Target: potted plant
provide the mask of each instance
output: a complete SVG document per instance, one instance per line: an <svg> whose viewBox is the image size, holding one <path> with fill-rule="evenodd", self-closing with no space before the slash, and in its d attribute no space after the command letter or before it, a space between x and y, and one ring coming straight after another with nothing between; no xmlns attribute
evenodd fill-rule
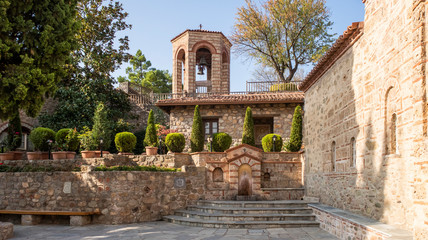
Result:
<svg viewBox="0 0 428 240"><path fill-rule="evenodd" d="M147 156L148 155L157 155L157 149L158 151L157 145L158 147L158 141L156 133L155 121L153 113L153 110L150 110L147 123L146 133L144 141Z"/></svg>
<svg viewBox="0 0 428 240"><path fill-rule="evenodd" d="M92 132L89 128L85 126L82 132L79 136L80 144L82 150L83 148L83 151L81 151L82 155L82 158L95 158L96 156L96 151L97 145L93 136Z"/></svg>
<svg viewBox="0 0 428 240"><path fill-rule="evenodd" d="M120 153L122 155L133 155L132 150L135 148L137 140L136 136L132 133L128 132L122 132L115 135L115 144L117 149Z"/></svg>
<svg viewBox="0 0 428 240"><path fill-rule="evenodd" d="M262 139L262 145L264 152L281 152L283 144L283 141L280 135L276 134L266 134Z"/></svg>
<svg viewBox="0 0 428 240"><path fill-rule="evenodd" d="M166 136L165 143L169 151L176 153L181 153L183 150L185 146L185 138L183 134L181 133L170 133Z"/></svg>
<svg viewBox="0 0 428 240"><path fill-rule="evenodd" d="M10 152L5 152L9 150L8 149L6 145L6 141L2 141L1 143L1 147L0 160L14 160L14 153Z"/></svg>
<svg viewBox="0 0 428 240"><path fill-rule="evenodd" d="M59 144L61 143L55 143L55 147L56 151L52 152L52 158L55 160L63 159L67 159L66 143L65 145L65 143Z"/></svg>
<svg viewBox="0 0 428 240"><path fill-rule="evenodd" d="M109 119L108 115L108 111L104 104L101 101L97 106L93 119L94 124L93 127L92 132L94 140L97 146L96 150L100 150L95 152L97 157L101 157L101 151L105 154L107 154L110 152L106 151L101 150L106 147L109 147L111 143L111 138L113 135L113 127L114 123Z"/></svg>
<svg viewBox="0 0 428 240"><path fill-rule="evenodd" d="M49 158L48 154L49 146L48 140L52 140L55 139L55 132L52 130L48 128L39 127L32 130L29 136L30 141L33 143L34 148L37 152L28 152L27 155L27 159L30 160L36 160L47 159Z"/></svg>
<svg viewBox="0 0 428 240"><path fill-rule="evenodd" d="M55 137L56 144L58 149L62 152L66 152L66 156L65 159L74 159L76 154L76 150L78 149L79 143L78 134L76 129L75 129L65 128L67 129L62 129L58 131Z"/></svg>
<svg viewBox="0 0 428 240"><path fill-rule="evenodd" d="M23 155L23 151L16 151L17 148L20 147L22 139L22 130L21 126L20 117L18 113L15 117L13 117L9 123L8 131L7 140L6 144L9 151L14 154L14 160L21 160Z"/></svg>

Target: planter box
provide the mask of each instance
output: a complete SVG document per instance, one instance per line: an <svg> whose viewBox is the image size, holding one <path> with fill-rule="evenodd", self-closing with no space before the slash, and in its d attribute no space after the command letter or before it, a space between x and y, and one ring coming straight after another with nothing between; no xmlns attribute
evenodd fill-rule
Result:
<svg viewBox="0 0 428 240"><path fill-rule="evenodd" d="M81 151L82 157L83 158L95 158L96 156L96 151Z"/></svg>
<svg viewBox="0 0 428 240"><path fill-rule="evenodd" d="M5 160L14 160L14 154L12 153L0 153L0 160L4 161Z"/></svg>
<svg viewBox="0 0 428 240"><path fill-rule="evenodd" d="M150 156L153 155L157 155L157 152L158 148L156 147L145 147L146 151L146 155Z"/></svg>
<svg viewBox="0 0 428 240"><path fill-rule="evenodd" d="M67 152L52 152L51 155L52 153L52 158L55 160L63 159L67 159Z"/></svg>
<svg viewBox="0 0 428 240"><path fill-rule="evenodd" d="M49 159L49 153L45 152L28 152L26 153L27 155L27 160L44 160Z"/></svg>

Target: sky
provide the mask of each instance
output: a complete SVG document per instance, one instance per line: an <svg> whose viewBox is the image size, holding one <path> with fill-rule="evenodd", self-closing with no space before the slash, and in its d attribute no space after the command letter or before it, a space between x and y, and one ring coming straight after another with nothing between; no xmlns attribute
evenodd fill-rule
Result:
<svg viewBox="0 0 428 240"><path fill-rule="evenodd" d="M227 37L231 35L235 21L236 13L238 8L244 5L245 0L134 0L121 1L125 11L129 14L126 20L127 23L132 24L132 29L118 33L118 36L128 36L130 41L130 48L129 53L135 54L139 48L147 59L151 61L153 68L164 70L168 70L172 75L172 45L170 40L182 32L187 29L199 29L199 24L203 25L202 29L213 31L221 31ZM361 0L326 0L327 6L330 12L330 19L333 23L331 33L335 33L336 38L340 36L352 22L364 21L364 5ZM245 91L245 87L246 81L252 81L252 73L256 67L256 61L244 56L239 56L233 52L233 47L232 45L231 68L231 91ZM113 73L113 77L126 76L125 70L128 65L125 62L120 69ZM305 68L306 73L310 71L311 65Z"/></svg>

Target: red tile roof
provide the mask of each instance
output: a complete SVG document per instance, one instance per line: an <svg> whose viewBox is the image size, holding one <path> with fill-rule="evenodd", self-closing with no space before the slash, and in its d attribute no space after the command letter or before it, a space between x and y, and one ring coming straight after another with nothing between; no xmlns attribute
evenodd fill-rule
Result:
<svg viewBox="0 0 428 240"><path fill-rule="evenodd" d="M222 32L218 31L201 30L199 29L186 29L186 30L176 36L172 39L171 38L171 42L172 42L187 32L194 32L211 33L218 33L222 35L228 42L230 44L232 43L229 40Z"/></svg>
<svg viewBox="0 0 428 240"><path fill-rule="evenodd" d="M252 104L275 103L304 103L304 92L282 92L280 93L270 93L248 94L225 94L213 95L202 97L185 97L172 99L160 100L154 105L159 107L166 106L172 106L195 105L218 105L241 104Z"/></svg>
<svg viewBox="0 0 428 240"><path fill-rule="evenodd" d="M338 59L358 40L363 33L364 22L354 22L337 40L321 59L320 59L318 63L306 77L303 82L299 85L299 89L305 92L317 81L323 76L325 72L329 70Z"/></svg>

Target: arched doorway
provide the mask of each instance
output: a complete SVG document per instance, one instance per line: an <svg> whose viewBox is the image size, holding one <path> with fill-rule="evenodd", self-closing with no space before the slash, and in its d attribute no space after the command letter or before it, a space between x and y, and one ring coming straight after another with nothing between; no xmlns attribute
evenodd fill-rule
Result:
<svg viewBox="0 0 428 240"><path fill-rule="evenodd" d="M252 194L252 172L251 167L247 164L243 164L239 167L238 172L238 196L251 196Z"/></svg>

